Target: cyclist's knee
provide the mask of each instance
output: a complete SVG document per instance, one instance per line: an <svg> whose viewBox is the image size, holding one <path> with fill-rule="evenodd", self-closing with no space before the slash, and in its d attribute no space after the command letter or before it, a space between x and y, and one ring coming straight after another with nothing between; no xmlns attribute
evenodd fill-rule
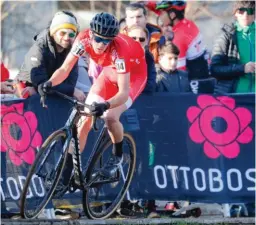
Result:
<svg viewBox="0 0 256 225"><path fill-rule="evenodd" d="M114 117L107 115L109 116L107 116L104 118L106 126L109 127L110 127L114 124L118 123L119 122L119 118L115 117L117 116L112 116Z"/></svg>
<svg viewBox="0 0 256 225"><path fill-rule="evenodd" d="M115 123L119 121L120 117L120 113L116 112L118 111L112 110L108 110L105 114L104 112L104 117L103 117L106 123Z"/></svg>
<svg viewBox="0 0 256 225"><path fill-rule="evenodd" d="M122 133L121 130L123 130L123 128L122 123L118 120L105 120L105 123L108 130L112 133L116 133L118 131Z"/></svg>
<svg viewBox="0 0 256 225"><path fill-rule="evenodd" d="M103 117L106 120L110 120L119 121L121 115L126 109L127 111L127 108L125 104L124 104L120 106L119 107L107 110L104 114Z"/></svg>

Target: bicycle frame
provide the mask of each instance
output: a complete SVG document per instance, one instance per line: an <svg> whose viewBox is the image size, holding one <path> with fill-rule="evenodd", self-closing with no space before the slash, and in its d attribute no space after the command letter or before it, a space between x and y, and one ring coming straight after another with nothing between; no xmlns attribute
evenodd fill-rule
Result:
<svg viewBox="0 0 256 225"><path fill-rule="evenodd" d="M74 108L71 113L65 125L61 130L65 130L68 136L67 137L68 142L69 144L72 139L73 138L75 142L75 147L73 153L72 153L74 169L71 177L75 176L74 177L75 184L79 189L83 190L88 188L98 177L96 177L89 182L90 183L85 182L85 177L83 174L81 158L81 154L79 144L78 134L76 125L79 120L80 114L80 112L75 108ZM86 174L93 157L98 149L102 146L109 140L108 138L107 127L103 126L91 152L89 157L86 163L85 168L84 174ZM113 180L106 180L104 181L100 181L100 183L113 182Z"/></svg>
<svg viewBox="0 0 256 225"><path fill-rule="evenodd" d="M60 130L65 131L67 135L65 145L70 143L73 139L75 143L75 147L72 153L73 164L74 166L73 172L70 179L74 176L75 186L82 190L86 189L98 178L97 176L89 182L90 183L85 182L85 174L86 174L93 157L98 149L100 149L109 139L107 131L107 127L103 126L87 161L85 166L84 175L83 174L80 149L78 135L77 126L76 126L79 120L81 115L88 116L89 113L80 110L74 105L71 113L64 126ZM73 102L73 104L78 105L82 105L75 100L59 92L54 92L58 95ZM99 129L96 126L96 118L93 117L92 125L95 131ZM113 180L106 180L99 182L104 183L113 182ZM57 162L55 167L57 168L60 162ZM63 151L66 149L70 149L64 146ZM74 190L69 190L72 191Z"/></svg>

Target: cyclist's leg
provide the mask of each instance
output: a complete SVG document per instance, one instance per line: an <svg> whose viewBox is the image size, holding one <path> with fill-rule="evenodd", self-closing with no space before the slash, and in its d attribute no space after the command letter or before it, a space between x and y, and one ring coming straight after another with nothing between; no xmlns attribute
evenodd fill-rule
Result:
<svg viewBox="0 0 256 225"><path fill-rule="evenodd" d="M131 106L132 102L131 98L129 97L128 101L124 104L118 107L111 109L104 113L103 117L105 121L105 123L108 129L109 134L113 144L114 144L114 148L113 151L114 155L119 156L117 157L122 157L122 151L123 131L123 126L121 122L120 123L120 118L121 114L125 111Z"/></svg>
<svg viewBox="0 0 256 225"><path fill-rule="evenodd" d="M104 76L100 75L91 88L87 98L86 101L87 104L91 104L93 102L104 102L104 96L110 91L106 92L106 87L110 88L108 84L107 86L108 79L107 81ZM63 174L59 183L56 189L56 192L60 195L64 194L66 191L68 187L69 179L73 169L73 160L72 153L74 148L74 144L70 143L67 158L66 164L64 168ZM91 128L91 118L82 116L79 120L77 124L77 127L80 151L82 152L84 150L86 143L88 134Z"/></svg>
<svg viewBox="0 0 256 225"><path fill-rule="evenodd" d="M92 86L86 100L86 104L92 104L93 102L97 102L97 103L101 102L105 102L105 100L113 96L116 92L117 87L105 77L105 72L104 68L102 72L99 76L95 82ZM90 117L84 118L86 117L81 117L78 123L78 135L80 147L80 151L82 152L84 150L89 132L91 128L91 119Z"/></svg>
<svg viewBox="0 0 256 225"><path fill-rule="evenodd" d="M89 117L81 116L78 122L77 127L79 143L80 152L83 152L84 149L86 144L88 135L91 128L91 118Z"/></svg>
<svg viewBox="0 0 256 225"><path fill-rule="evenodd" d="M131 106L133 101L134 101L143 90L145 86L147 78L146 73L146 69L143 67L138 69L139 73L138 75L136 72L131 72L130 86L130 90L129 97L126 103L118 107L109 110L104 113L104 118L111 138L113 143L113 153L115 160L113 160L113 164L116 165L120 164L122 161L122 155L123 151L122 147L123 143L123 126L121 122L120 123L120 118L121 114ZM117 71L113 70L107 72L111 72L111 77L113 77L113 75ZM119 91L117 90L116 94Z"/></svg>

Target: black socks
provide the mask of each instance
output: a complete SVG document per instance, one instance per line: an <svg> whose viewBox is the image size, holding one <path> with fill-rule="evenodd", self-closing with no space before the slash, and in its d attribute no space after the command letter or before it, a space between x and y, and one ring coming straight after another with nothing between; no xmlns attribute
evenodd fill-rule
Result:
<svg viewBox="0 0 256 225"><path fill-rule="evenodd" d="M114 143L113 146L113 153L116 157L117 156L121 158L123 153L123 147L122 149L123 145L123 139L122 141L118 143Z"/></svg>

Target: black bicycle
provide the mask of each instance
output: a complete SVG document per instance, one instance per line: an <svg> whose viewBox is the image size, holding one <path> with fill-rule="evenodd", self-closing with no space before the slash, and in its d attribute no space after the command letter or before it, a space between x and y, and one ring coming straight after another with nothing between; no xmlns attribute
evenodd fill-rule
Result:
<svg viewBox="0 0 256 225"><path fill-rule="evenodd" d="M136 162L136 148L134 140L130 134L125 132L123 142L123 163L111 177L105 177L102 171L107 162L110 157L112 150L112 143L105 126L101 130L86 164L83 170L79 148L79 142L77 136L77 124L81 115L92 116L85 109L89 109L89 105L79 102L75 99L55 91L53 93L67 100L73 104L73 109L64 127L52 133L45 141L37 154L36 158L28 173L21 197L21 215L25 218L31 219L37 217L47 204L54 196L57 185L60 180L67 157L70 141L74 146L73 155L73 162L74 168L69 183L69 191L74 192L77 188L83 191L82 203L84 211L88 218L95 219L105 219L114 213L119 206L126 194L134 174ZM33 197L33 199L29 199L31 192L30 186L35 184L35 180L44 184L44 195L40 197ZM94 116L92 122L93 129L97 130L96 119Z"/></svg>

